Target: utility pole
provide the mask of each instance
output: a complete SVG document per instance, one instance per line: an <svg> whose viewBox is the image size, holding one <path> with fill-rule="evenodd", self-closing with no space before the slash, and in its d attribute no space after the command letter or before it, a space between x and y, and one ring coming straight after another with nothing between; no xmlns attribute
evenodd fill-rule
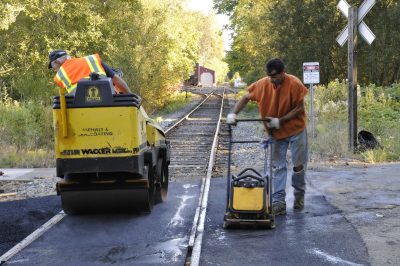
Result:
<svg viewBox="0 0 400 266"><path fill-rule="evenodd" d="M349 125L348 129L349 145L349 150L355 152L357 147L357 66L356 62L357 46L357 33L359 33L370 46L375 39L375 36L363 20L365 16L375 4L377 0L364 0L360 7L360 8L350 6L345 0L340 0L337 7L348 20L348 24L341 32L336 39L340 46L343 46L346 41L348 41L348 119Z"/></svg>
<svg viewBox="0 0 400 266"><path fill-rule="evenodd" d="M349 7L349 14L348 25L349 29L348 44L348 111L349 133L349 150L354 152L357 147L357 64L356 60L357 50L357 39L358 13L357 15L358 9L357 7Z"/></svg>

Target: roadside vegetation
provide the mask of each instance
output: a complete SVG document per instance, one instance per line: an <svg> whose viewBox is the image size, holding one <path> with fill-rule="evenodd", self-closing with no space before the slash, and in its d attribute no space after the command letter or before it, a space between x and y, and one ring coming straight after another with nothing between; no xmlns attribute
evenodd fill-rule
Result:
<svg viewBox="0 0 400 266"><path fill-rule="evenodd" d="M7 93L7 91L3 90L3 97L0 103L0 145L1 149L0 156L0 167L4 168L11 167L47 167L54 164L53 132L52 109L49 105L33 100L18 101L11 98Z"/></svg>
<svg viewBox="0 0 400 266"><path fill-rule="evenodd" d="M358 131L365 130L372 133L379 143L381 147L373 149L362 151L358 154L365 162L375 163L389 161L400 161L400 125L399 121L400 113L400 84L393 84L392 86L384 87L373 85L358 88ZM311 149L320 156L341 157L349 156L348 147L348 110L347 98L348 84L342 81L337 80L329 83L327 86L318 86L315 90L315 120L316 126L315 135L315 139L311 139Z"/></svg>
<svg viewBox="0 0 400 266"><path fill-rule="evenodd" d="M182 108L188 104L193 100L194 96L195 95L190 92L180 91L170 97L166 103L165 107L161 109L153 115L157 116L156 117L156 121L160 122L163 121L163 117L166 115L170 114Z"/></svg>

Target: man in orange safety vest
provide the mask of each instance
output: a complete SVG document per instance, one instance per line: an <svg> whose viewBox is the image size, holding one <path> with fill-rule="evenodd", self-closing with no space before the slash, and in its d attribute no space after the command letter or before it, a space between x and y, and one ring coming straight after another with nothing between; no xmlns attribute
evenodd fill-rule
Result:
<svg viewBox="0 0 400 266"><path fill-rule="evenodd" d="M55 50L49 53L49 61L48 68L57 72L54 80L58 86L65 89L69 93L73 93L79 80L83 78L89 77L90 74L94 72L111 78L116 88L116 91L122 93L132 93L124 80L120 76L116 74L114 70L103 62L98 54L95 54L79 58L73 58L64 50Z"/></svg>

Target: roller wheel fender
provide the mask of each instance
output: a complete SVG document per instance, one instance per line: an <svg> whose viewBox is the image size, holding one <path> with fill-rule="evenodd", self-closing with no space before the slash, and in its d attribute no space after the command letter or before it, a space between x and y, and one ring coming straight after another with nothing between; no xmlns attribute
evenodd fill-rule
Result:
<svg viewBox="0 0 400 266"><path fill-rule="evenodd" d="M158 157L157 163L154 170L156 176L155 177L156 181L155 198L155 202L158 203L162 202L167 200L168 186L169 177L168 176L168 166L166 161L164 158L160 157L159 159Z"/></svg>
<svg viewBox="0 0 400 266"><path fill-rule="evenodd" d="M152 165L152 167L155 167L157 162L156 157L157 159L157 153L154 149L151 149L147 150L144 154L145 158L144 156L145 164L150 165Z"/></svg>
<svg viewBox="0 0 400 266"><path fill-rule="evenodd" d="M144 173L145 177L147 174L148 184L149 182L148 193L148 209L149 213L152 209L155 201L155 178L153 168L148 166L149 165L145 165L144 169Z"/></svg>

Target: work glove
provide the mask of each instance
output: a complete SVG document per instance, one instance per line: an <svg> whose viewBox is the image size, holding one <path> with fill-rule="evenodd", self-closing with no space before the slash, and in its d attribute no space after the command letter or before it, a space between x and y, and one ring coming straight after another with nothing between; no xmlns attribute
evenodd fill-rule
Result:
<svg viewBox="0 0 400 266"><path fill-rule="evenodd" d="M236 124L236 114L234 113L230 113L227 115L226 122L226 123L232 125L232 124Z"/></svg>
<svg viewBox="0 0 400 266"><path fill-rule="evenodd" d="M267 127L271 129L279 129L280 127L279 118L269 117L266 117L266 119L270 121L266 122Z"/></svg>

